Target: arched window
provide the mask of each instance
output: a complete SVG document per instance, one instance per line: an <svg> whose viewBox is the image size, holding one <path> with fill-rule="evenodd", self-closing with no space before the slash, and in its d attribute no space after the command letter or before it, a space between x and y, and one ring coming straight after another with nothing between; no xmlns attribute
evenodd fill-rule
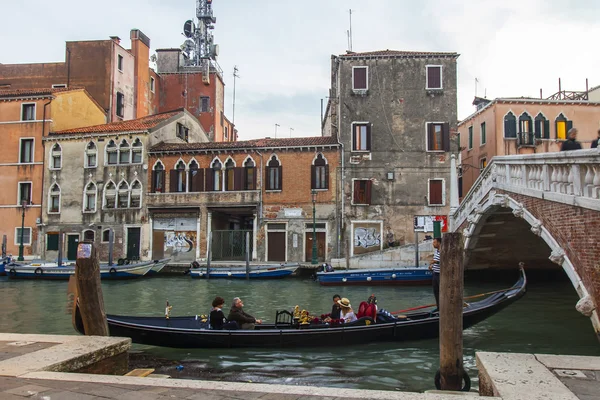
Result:
<svg viewBox="0 0 600 400"><path fill-rule="evenodd" d="M90 141L87 145L86 147L85 154L85 168L93 168L97 167L97 148L94 142Z"/></svg>
<svg viewBox="0 0 600 400"><path fill-rule="evenodd" d="M84 212L96 212L96 206L97 188L96 184L90 181L85 188L84 195Z"/></svg>
<svg viewBox="0 0 600 400"><path fill-rule="evenodd" d="M282 168L280 163L276 155L273 155L267 164L266 175L266 190L282 190Z"/></svg>
<svg viewBox="0 0 600 400"><path fill-rule="evenodd" d="M123 139L119 147L119 164L129 164L131 161L131 149L128 142L124 139Z"/></svg>
<svg viewBox="0 0 600 400"><path fill-rule="evenodd" d="M542 113L538 113L538 114L535 119L535 134L536 138L547 139L549 139L549 131L550 129L549 122Z"/></svg>
<svg viewBox="0 0 600 400"><path fill-rule="evenodd" d="M89 241L94 242L95 240L95 232L92 230L85 230L83 233L83 238L85 241Z"/></svg>
<svg viewBox="0 0 600 400"><path fill-rule="evenodd" d="M244 190L256 190L256 168L253 159L249 157L244 163Z"/></svg>
<svg viewBox="0 0 600 400"><path fill-rule="evenodd" d="M143 152L143 146L139 138L136 138L132 145L132 163L135 164L141 164L143 160L143 156L142 158Z"/></svg>
<svg viewBox="0 0 600 400"><path fill-rule="evenodd" d="M155 164L152 173L152 182L151 193L164 193L164 184L165 180L164 173L165 175L164 166L159 160Z"/></svg>
<svg viewBox="0 0 600 400"><path fill-rule="evenodd" d="M102 237L101 239L102 243L109 243L110 241L110 234L111 230L110 229L106 229L102 231Z"/></svg>
<svg viewBox="0 0 600 400"><path fill-rule="evenodd" d="M529 133L533 131L532 119L530 115L526 112L524 112L520 115L519 120L519 133Z"/></svg>
<svg viewBox="0 0 600 400"><path fill-rule="evenodd" d="M555 122L556 130L556 139L562 140L566 140L568 131L573 127L573 125L572 121L567 120L567 119L562 113L556 118Z"/></svg>
<svg viewBox="0 0 600 400"><path fill-rule="evenodd" d="M517 134L516 123L516 119L515 115L511 112L510 112L504 116L504 137L507 138L516 138Z"/></svg>
<svg viewBox="0 0 600 400"><path fill-rule="evenodd" d="M118 150L114 140L110 140L106 146L105 148L106 154L106 164L109 165L114 165L118 164Z"/></svg>
<svg viewBox="0 0 600 400"><path fill-rule="evenodd" d="M229 159L228 159L225 165L225 190L227 191L231 191L235 190L235 163L231 158Z"/></svg>
<svg viewBox="0 0 600 400"><path fill-rule="evenodd" d="M51 165L50 169L55 170L61 169L62 165L62 150L61 146L57 143L52 147L51 154L51 160L50 158Z"/></svg>
<svg viewBox="0 0 600 400"><path fill-rule="evenodd" d="M170 192L186 192L186 167L184 162L181 159L176 165L174 170L171 171L170 182Z"/></svg>
<svg viewBox="0 0 600 400"><path fill-rule="evenodd" d="M210 181L207 185L209 190L214 191L222 191L222 183L221 174L222 164L219 159L215 159L211 165L211 170L209 171L210 175Z"/></svg>
<svg viewBox="0 0 600 400"><path fill-rule="evenodd" d="M128 208L129 206L129 186L127 182L123 180L124 181L121 181L118 187L117 194L117 200L118 208Z"/></svg>
<svg viewBox="0 0 600 400"><path fill-rule="evenodd" d="M189 192L200 192L204 190L204 171L200 169L198 163L193 159L189 164Z"/></svg>
<svg viewBox="0 0 600 400"><path fill-rule="evenodd" d="M311 189L329 189L329 167L326 160L320 152L315 158L311 170Z"/></svg>
<svg viewBox="0 0 600 400"><path fill-rule="evenodd" d="M131 194L130 207L133 208L140 208L141 204L142 186L140 181L136 179L132 184L131 187Z"/></svg>
<svg viewBox="0 0 600 400"><path fill-rule="evenodd" d="M109 181L104 187L104 201L103 199L104 208L108 209L112 209L116 208L116 187L114 183L115 182Z"/></svg>
<svg viewBox="0 0 600 400"><path fill-rule="evenodd" d="M54 183L51 187L49 193L49 208L48 212L51 213L60 213L61 190L58 184Z"/></svg>

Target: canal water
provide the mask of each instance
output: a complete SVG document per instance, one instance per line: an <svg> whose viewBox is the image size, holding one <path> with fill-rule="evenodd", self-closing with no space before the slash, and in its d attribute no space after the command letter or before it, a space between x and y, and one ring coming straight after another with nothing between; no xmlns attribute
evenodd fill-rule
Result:
<svg viewBox="0 0 600 400"><path fill-rule="evenodd" d="M439 365L438 339L329 348L282 349L175 349L135 345L134 349L150 357L173 360L169 372L171 376L190 376L191 371L213 371L209 379L301 385L309 384L334 387L413 391L433 389L433 378ZM433 302L431 287L348 287L326 288L309 279L292 278L274 281L193 280L187 276L175 276L126 281L102 282L106 311L110 314L163 316L166 300L173 306L172 316L209 313L211 300L218 294L229 301L237 295L244 300L246 311L258 318L273 322L276 309L292 309L296 304L315 315L330 312L332 295L337 293L350 299L355 308L372 293L377 296L379 307L394 311ZM464 332L464 363L472 379L476 378L475 351L487 351L584 355L600 356L600 347L588 319L576 312L574 307L578 298L570 282L565 279L558 281L531 282L525 297L489 319ZM1 305L0 310L0 331L22 333L75 334L66 307L67 282L45 281L16 281L0 278ZM501 281L466 280L465 294L470 295L508 287L517 280L515 276ZM187 370L177 371L180 360Z"/></svg>

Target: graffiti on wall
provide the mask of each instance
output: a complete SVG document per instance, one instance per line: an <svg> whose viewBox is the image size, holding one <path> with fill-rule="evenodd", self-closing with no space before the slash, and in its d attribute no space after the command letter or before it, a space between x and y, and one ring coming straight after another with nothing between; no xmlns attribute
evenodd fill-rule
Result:
<svg viewBox="0 0 600 400"><path fill-rule="evenodd" d="M191 252L194 250L196 241L196 231L179 232L167 231L165 233L165 252L170 252L171 254L178 253Z"/></svg>
<svg viewBox="0 0 600 400"><path fill-rule="evenodd" d="M364 228L356 228L354 232L354 246L357 247L367 248L375 246L380 247L381 241L381 234L374 228Z"/></svg>

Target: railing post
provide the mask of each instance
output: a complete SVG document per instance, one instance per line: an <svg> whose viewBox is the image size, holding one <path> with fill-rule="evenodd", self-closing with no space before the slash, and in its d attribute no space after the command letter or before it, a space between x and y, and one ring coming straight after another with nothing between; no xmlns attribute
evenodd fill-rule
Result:
<svg viewBox="0 0 600 400"><path fill-rule="evenodd" d="M522 173L521 182L521 186L528 188L528 166L527 164L523 164L521 167L521 175Z"/></svg>
<svg viewBox="0 0 600 400"><path fill-rule="evenodd" d="M583 194L583 183L584 177L581 176L581 166L578 164L574 164L570 167L572 168L573 183L572 181L573 187L573 194L576 196L582 196Z"/></svg>
<svg viewBox="0 0 600 400"><path fill-rule="evenodd" d="M511 185L511 171L510 164L505 164L505 184L509 185L510 183Z"/></svg>
<svg viewBox="0 0 600 400"><path fill-rule="evenodd" d="M549 166L545 163L542 168L543 191L547 191L546 192L550 191L550 181Z"/></svg>

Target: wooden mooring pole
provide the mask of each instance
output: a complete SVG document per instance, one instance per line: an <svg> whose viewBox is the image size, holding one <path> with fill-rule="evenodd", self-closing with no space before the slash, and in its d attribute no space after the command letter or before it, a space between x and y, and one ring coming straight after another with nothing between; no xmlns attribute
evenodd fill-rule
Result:
<svg viewBox="0 0 600 400"><path fill-rule="evenodd" d="M463 254L463 242L461 233L452 232L444 234L440 254L440 315L439 331L440 337L440 382L442 390L458 391L462 389L463 373L463 303L464 277Z"/></svg>
<svg viewBox="0 0 600 400"><path fill-rule="evenodd" d="M245 238L245 250L246 248L245 254L246 274L246 280L250 280L250 266L249 262L250 258L250 233L246 231Z"/></svg>
<svg viewBox="0 0 600 400"><path fill-rule="evenodd" d="M106 317L101 284L100 267L98 259L97 250L91 242L84 241L79 243L77 250L77 255L75 273L75 277L80 311L85 333L87 335L104 336L108 336L109 332Z"/></svg>

